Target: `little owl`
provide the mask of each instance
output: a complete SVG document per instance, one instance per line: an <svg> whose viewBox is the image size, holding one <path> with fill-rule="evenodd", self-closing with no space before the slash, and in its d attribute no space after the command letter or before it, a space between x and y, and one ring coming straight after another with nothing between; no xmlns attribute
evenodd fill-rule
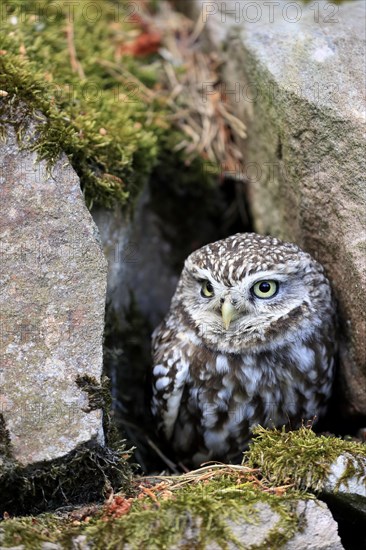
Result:
<svg viewBox="0 0 366 550"><path fill-rule="evenodd" d="M269 427L288 425L291 429L323 413L332 387L335 339L335 307L329 283L320 264L294 244L286 243L272 237L248 233L235 235L202 247L187 258L168 314L153 335L153 387L152 410L160 432L180 459L196 466L207 460L237 461L249 442L252 427L258 424Z"/></svg>

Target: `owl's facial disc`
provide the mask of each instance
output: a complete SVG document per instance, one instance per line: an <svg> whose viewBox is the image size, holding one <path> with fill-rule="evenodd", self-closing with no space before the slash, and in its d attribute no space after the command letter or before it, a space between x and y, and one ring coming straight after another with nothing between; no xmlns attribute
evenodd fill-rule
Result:
<svg viewBox="0 0 366 550"><path fill-rule="evenodd" d="M281 330L281 320L285 314L293 310L297 311L307 296L306 286L297 278L295 268L292 273L287 265L286 270L278 269L268 269L256 270L252 273L240 274L233 273L230 277L214 277L211 269L187 262L182 284L187 291L183 295L182 305L193 322L200 337L210 346L218 346L221 351L230 349L234 341L238 349L243 350L256 345L263 345L268 335L271 341L275 338L278 320L279 333ZM294 316L291 317L294 326Z"/></svg>

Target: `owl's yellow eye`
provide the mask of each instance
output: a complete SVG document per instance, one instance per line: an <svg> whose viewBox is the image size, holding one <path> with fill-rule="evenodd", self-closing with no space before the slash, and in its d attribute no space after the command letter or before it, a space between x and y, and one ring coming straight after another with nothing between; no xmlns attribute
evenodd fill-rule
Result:
<svg viewBox="0 0 366 550"><path fill-rule="evenodd" d="M208 281L207 280L202 282L201 295L204 297L208 298L213 296L214 294L214 290L212 284Z"/></svg>
<svg viewBox="0 0 366 550"><path fill-rule="evenodd" d="M275 281L268 280L270 281L259 281L252 286L252 291L255 296L259 298L268 298L272 297L277 293L278 289L278 283Z"/></svg>

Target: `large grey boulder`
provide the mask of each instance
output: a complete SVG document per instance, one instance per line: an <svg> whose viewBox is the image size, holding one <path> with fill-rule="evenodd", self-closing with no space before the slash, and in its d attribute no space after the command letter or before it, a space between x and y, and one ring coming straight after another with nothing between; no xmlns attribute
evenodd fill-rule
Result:
<svg viewBox="0 0 366 550"><path fill-rule="evenodd" d="M81 388L80 380L100 382L102 371L102 347L107 269L96 227L85 205L79 184L79 180L64 154L48 169L46 161L38 161L36 153L29 149L36 143L38 125L44 123L38 117L22 120L22 136L20 142L15 132L20 128L17 111L10 108L8 120L14 120L15 128L10 122L3 127L4 140L0 143L1 257L0 273L1 287L0 301L1 321L0 412L0 448L18 464L26 466L63 457L83 444L104 445L102 410L89 406L88 393Z"/></svg>
<svg viewBox="0 0 366 550"><path fill-rule="evenodd" d="M365 21L366 5L363 1L347 2L337 5L326 2L303 4L299 2L208 2L198 1L188 3L192 14L204 21L212 45L219 49L225 44L223 55L226 62L222 96L233 103L237 114L246 122L248 139L243 145L246 161L244 169L238 166L238 176L244 175L256 230L296 242L323 262L339 300L340 328L341 385L348 414L366 415L366 321L363 297L366 289L366 201L365 184L366 162L364 75L366 25ZM214 91L213 83L202 83L203 98Z"/></svg>

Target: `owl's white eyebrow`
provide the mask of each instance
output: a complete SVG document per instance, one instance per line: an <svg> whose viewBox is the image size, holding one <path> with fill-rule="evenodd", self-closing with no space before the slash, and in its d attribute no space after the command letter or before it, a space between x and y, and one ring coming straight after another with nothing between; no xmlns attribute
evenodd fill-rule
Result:
<svg viewBox="0 0 366 550"><path fill-rule="evenodd" d="M216 283L215 279L213 279L211 274L209 270L207 269L197 269L196 267L195 272L189 271L190 275L198 282L202 282L207 280L213 283Z"/></svg>

